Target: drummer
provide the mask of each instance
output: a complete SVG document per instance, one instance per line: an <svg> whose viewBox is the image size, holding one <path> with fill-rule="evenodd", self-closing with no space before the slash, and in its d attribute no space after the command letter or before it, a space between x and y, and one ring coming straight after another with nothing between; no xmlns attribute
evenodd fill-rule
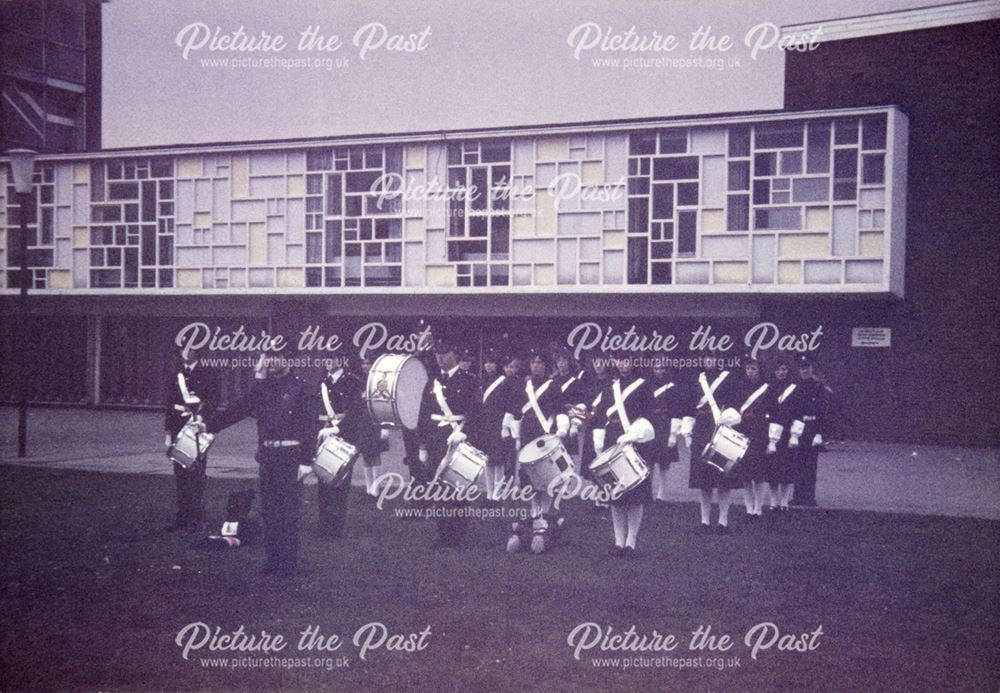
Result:
<svg viewBox="0 0 1000 693"><path fill-rule="evenodd" d="M518 392L513 415L520 419L519 434L522 448L532 443L535 439L545 435L555 434L564 440L569 435L570 422L565 409L565 399L562 391L548 375L549 369L549 358L547 350L535 349L529 356L529 375ZM558 501L553 502L553 497L544 489L535 489L531 508L533 517L547 513L553 506L558 510Z"/></svg>
<svg viewBox="0 0 1000 693"><path fill-rule="evenodd" d="M560 348L555 351L554 359L556 368L553 377L553 383L560 389L564 402L565 412L570 418L570 430L567 442L567 447L571 455L579 459L581 452L579 442L579 429L586 411L585 399L582 380L584 373L576 364L570 351L565 348Z"/></svg>
<svg viewBox="0 0 1000 693"><path fill-rule="evenodd" d="M619 374L601 394L601 400L593 419L593 442L598 458L607 446L632 444L641 457L652 456L652 443L656 433L651 422L655 408L652 388L647 379L638 376L634 368L633 360L627 352L617 352L614 360ZM637 538L642 521L645 503L652 500L652 479L648 476L640 484L610 502L614 533L614 545L610 552L614 557L634 558Z"/></svg>
<svg viewBox="0 0 1000 693"><path fill-rule="evenodd" d="M434 349L438 368L425 387L422 397L417 431L419 443L419 460L428 469L437 469L448 453L450 447L456 446L465 441L468 435L463 430L467 423L477 418L480 400L474 376L459 369L457 347L445 338L439 337L435 339ZM462 504L456 501L443 503L438 519L438 537L435 548L457 548L461 546L468 529L468 519L459 512ZM470 434L475 438L476 432L470 429ZM478 448L478 442L469 441Z"/></svg>
<svg viewBox="0 0 1000 693"><path fill-rule="evenodd" d="M651 466L654 501L666 502L668 467L679 459L677 441L680 432L681 418L686 402L685 398L689 389L679 381L667 366L666 357L656 357L653 364L650 384L653 390L654 409L651 421L655 429L658 445L652 446L651 455L646 460Z"/></svg>
<svg viewBox="0 0 1000 693"><path fill-rule="evenodd" d="M737 378L723 368L723 357L721 353L710 353L703 357L704 369L702 375L711 396L698 384L694 385L701 394L695 401L693 412L695 420L690 446L691 456L689 478L689 488L698 489L700 493L701 528L705 531L711 531L711 507L714 490L719 507L718 528L719 533L727 533L732 490L740 487L739 478L734 474L725 474L703 460L702 455L712 439L718 423L739 425L740 417L735 408L742 404ZM726 413L726 420L716 421L711 404L713 398L719 410Z"/></svg>
<svg viewBox="0 0 1000 693"><path fill-rule="evenodd" d="M485 474L486 478L487 496L490 500L499 500L498 491L504 476L504 469L510 457L516 453L513 441L514 427L514 412L520 387L517 379L500 369L501 363L507 364L512 360L512 356L501 356L495 349L488 349L484 357L482 385L480 396L481 403L480 414L475 424L482 451L489 457Z"/></svg>
<svg viewBox="0 0 1000 693"><path fill-rule="evenodd" d="M366 482L374 475L374 468L368 466L370 460L377 459L380 441L379 430L369 416L363 398L364 385L361 380L346 369L347 363L337 366L330 365L320 387L320 394L325 385L326 397L317 396L321 422L325 426L320 432L320 440L332 434L355 446L364 458ZM351 472L343 484L337 485L321 483L318 490L318 503L320 530L323 535L336 539L342 538L345 530ZM326 409L328 400L330 409Z"/></svg>
<svg viewBox="0 0 1000 693"><path fill-rule="evenodd" d="M749 517L761 516L764 499L764 459L768 442L768 426L769 386L763 379L759 362L750 354L743 358L743 375L738 379L740 407L742 422L736 429L749 438L750 444L736 470L744 485L744 499L746 511Z"/></svg>

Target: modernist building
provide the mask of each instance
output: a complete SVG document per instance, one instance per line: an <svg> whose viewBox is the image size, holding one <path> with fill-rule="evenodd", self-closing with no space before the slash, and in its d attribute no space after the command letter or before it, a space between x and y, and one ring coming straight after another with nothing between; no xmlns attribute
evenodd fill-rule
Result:
<svg viewBox="0 0 1000 693"><path fill-rule="evenodd" d="M316 324L347 339L362 324L376 319L405 332L422 316L459 324L471 347L509 335L536 343L563 338L579 321L592 320L604 328L683 333L703 324L738 337L751 325L772 321L784 335L823 331L817 356L842 410L841 433L858 437L986 444L996 440L995 352L997 299L984 288L996 265L997 63L988 48L997 35L997 10L990 3L968 3L961 11L921 11L840 21L818 50L786 58L786 109L776 112L302 140L179 146L44 156L36 164L36 205L30 210L36 401L155 405L171 336L191 320L258 329ZM0 252L7 295L18 285L13 238L19 214L8 185L0 208ZM974 408L987 426L970 434L964 419ZM879 328L872 348L856 328Z"/></svg>
<svg viewBox="0 0 1000 693"><path fill-rule="evenodd" d="M8 0L0 4L0 106L0 151L16 148L26 148L41 152L65 152L100 149L101 142L101 0Z"/></svg>

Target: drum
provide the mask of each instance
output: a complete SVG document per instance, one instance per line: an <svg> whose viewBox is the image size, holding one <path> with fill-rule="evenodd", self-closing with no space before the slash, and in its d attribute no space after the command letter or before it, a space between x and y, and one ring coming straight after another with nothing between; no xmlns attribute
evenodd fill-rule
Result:
<svg viewBox="0 0 1000 693"><path fill-rule="evenodd" d="M537 492L553 493L567 481L574 473L573 462L561 439L555 435L543 435L533 440L521 448L518 454L518 463L522 471L526 474L532 488Z"/></svg>
<svg viewBox="0 0 1000 693"><path fill-rule="evenodd" d="M721 425L716 428L711 440L702 453L702 459L708 464L722 472L728 474L738 464L745 454L750 444L749 438L729 426Z"/></svg>
<svg viewBox="0 0 1000 693"><path fill-rule="evenodd" d="M358 449L338 436L332 435L327 437L319 447L315 456L312 467L313 471L322 483L335 486L339 486L349 480L353 463L359 455Z"/></svg>
<svg viewBox="0 0 1000 693"><path fill-rule="evenodd" d="M646 480L650 473L648 465L632 445L617 445L605 450L591 463L589 468L598 485L611 487L613 491L620 494L631 490Z"/></svg>
<svg viewBox="0 0 1000 693"><path fill-rule="evenodd" d="M214 441L214 434L204 432L193 422L189 422L179 432L168 452L168 456L171 460L185 468L191 467L198 459L206 453Z"/></svg>
<svg viewBox="0 0 1000 693"><path fill-rule="evenodd" d="M422 362L414 356L399 354L383 354L376 359L368 375L364 398L371 416L378 425L399 426L412 430L417 427L421 401L424 388L428 380L428 375Z"/></svg>
<svg viewBox="0 0 1000 693"><path fill-rule="evenodd" d="M486 454L467 443L463 442L452 448L438 477L440 481L460 492L471 486L476 485L487 465L488 459Z"/></svg>

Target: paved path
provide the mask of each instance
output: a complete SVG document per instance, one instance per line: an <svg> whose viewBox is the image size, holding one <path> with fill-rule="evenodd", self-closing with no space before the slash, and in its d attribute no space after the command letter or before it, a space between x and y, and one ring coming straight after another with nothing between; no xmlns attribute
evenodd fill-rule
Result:
<svg viewBox="0 0 1000 693"><path fill-rule="evenodd" d="M1000 520L1000 452L996 449L962 448L855 442L835 442L820 458L818 501L823 508L977 517ZM0 463L56 469L73 469L127 473L169 474L173 471L163 452L162 415L154 412L47 408L30 409L28 423L28 459L16 459L16 409L4 407L0 409ZM209 476L226 478L255 478L258 471L252 455L256 438L254 421L247 420L221 433L210 454ZM681 462L672 466L669 478L670 499L681 501L695 500L694 494L687 489L688 461L683 452ZM382 470L403 472L401 437L393 433ZM356 468L353 484L364 483L360 466Z"/></svg>

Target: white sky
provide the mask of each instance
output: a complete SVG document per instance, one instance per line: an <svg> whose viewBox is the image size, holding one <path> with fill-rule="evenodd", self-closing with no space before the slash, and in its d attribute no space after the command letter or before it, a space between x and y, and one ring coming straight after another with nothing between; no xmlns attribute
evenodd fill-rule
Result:
<svg viewBox="0 0 1000 693"><path fill-rule="evenodd" d="M449 0L435 2L250 0L114 0L104 6L104 147L115 147L500 126L781 108L784 58L776 47L761 51L754 61L743 39L759 23L792 24L934 4L917 0L736 1L634 0L627 2L500 0L494 2ZM248 36L283 34L287 45L280 53L209 51L208 46L192 50L187 61L174 41L183 27L199 22L228 35L242 26ZM675 35L679 44L672 52L621 53L585 50L577 61L568 40L574 27L593 21L604 35L625 33L632 26L640 36ZM389 34L418 34L429 28L424 51L390 53L383 44L361 60L353 42L356 31L371 23L381 24ZM345 67L212 67L201 60L252 58L347 60ZM647 58L722 60L724 68L595 66L591 60ZM299 33L316 24L324 36L338 35L343 45L333 53L298 50ZM715 36L730 35L734 44L727 52L690 51L689 38L700 26L710 26Z"/></svg>

